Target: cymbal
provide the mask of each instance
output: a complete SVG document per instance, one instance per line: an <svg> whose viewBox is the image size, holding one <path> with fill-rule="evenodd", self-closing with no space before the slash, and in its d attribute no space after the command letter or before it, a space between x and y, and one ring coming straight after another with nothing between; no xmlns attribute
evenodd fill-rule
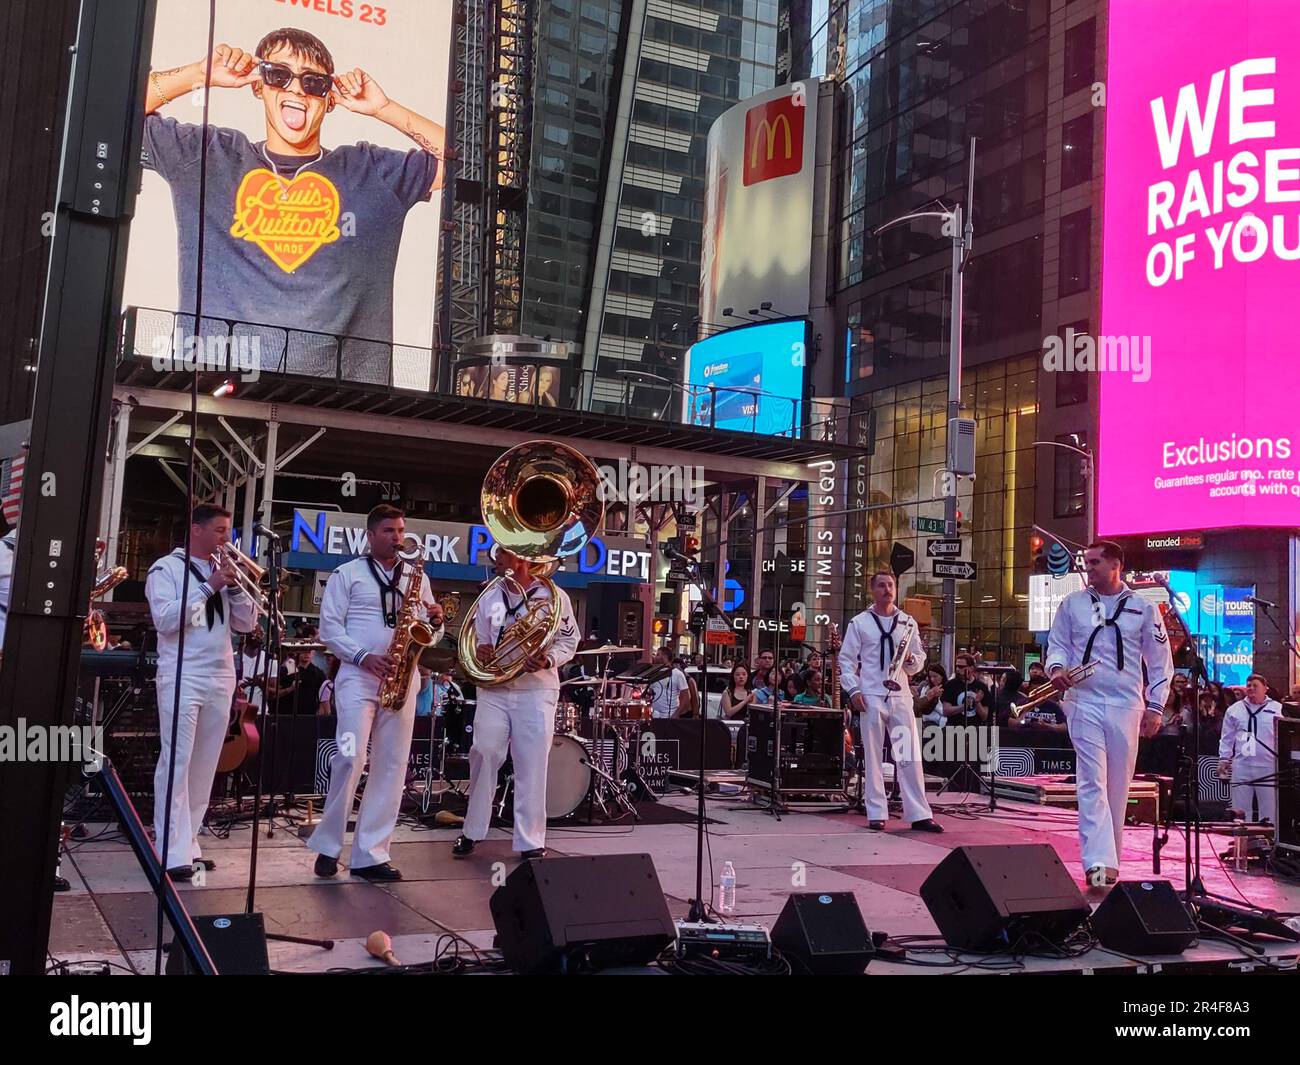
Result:
<svg viewBox="0 0 1300 1065"><path fill-rule="evenodd" d="M563 681L560 686L583 687L598 687L603 683L600 679L582 678L574 678L574 679Z"/></svg>
<svg viewBox="0 0 1300 1065"><path fill-rule="evenodd" d="M645 649L638 647L625 647L609 644L576 652L575 656L588 655L615 654L640 653Z"/></svg>

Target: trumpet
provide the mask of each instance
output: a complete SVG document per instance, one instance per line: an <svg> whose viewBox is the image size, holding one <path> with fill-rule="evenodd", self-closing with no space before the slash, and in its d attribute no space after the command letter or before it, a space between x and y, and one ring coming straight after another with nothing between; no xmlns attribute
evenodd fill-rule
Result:
<svg viewBox="0 0 1300 1065"><path fill-rule="evenodd" d="M1017 718L1023 713L1053 698L1059 698L1062 693L1049 680L1031 689L1024 703L1011 705L1011 718ZM1072 685L1077 684L1091 676L1098 665L1095 660L1066 670L1066 674Z"/></svg>
<svg viewBox="0 0 1300 1065"><path fill-rule="evenodd" d="M907 615L903 629L902 638L897 644L886 674L884 687L892 692L901 691L903 684L898 680L894 679L906 659L910 643L917 630L916 621Z"/></svg>
<svg viewBox="0 0 1300 1065"><path fill-rule="evenodd" d="M229 563L234 571L233 586L251 599L259 616L267 616L269 608L269 599L262 586L267 580L266 570L243 552L233 542L222 545L214 555L213 561L219 569ZM281 612L277 610L276 624L282 632L285 627L285 620Z"/></svg>

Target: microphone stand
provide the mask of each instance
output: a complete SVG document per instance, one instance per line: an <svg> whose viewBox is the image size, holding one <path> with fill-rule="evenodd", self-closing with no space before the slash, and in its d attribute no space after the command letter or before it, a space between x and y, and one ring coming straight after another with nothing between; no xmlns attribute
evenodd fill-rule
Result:
<svg viewBox="0 0 1300 1065"><path fill-rule="evenodd" d="M709 686L706 636L709 618L720 618L725 616L721 608L708 590L702 578L698 561L682 555L677 561L685 559L690 581L700 593L705 615L704 625L697 635L697 645L702 661L701 677L703 688L699 718L697 841L695 894L690 903L687 921L712 923L713 919L708 913L707 904L703 898L703 877L705 818L705 752Z"/></svg>
<svg viewBox="0 0 1300 1065"><path fill-rule="evenodd" d="M280 587L278 578L281 559L281 547L279 537L272 535L268 537L268 573L269 581L266 597L266 635L263 674L262 734L266 735L270 698L269 681L273 651L278 673L279 650L283 634L279 625ZM264 749L258 759L258 766L254 784L254 798L248 886L245 913L251 915L255 912L255 892L261 806L265 769L270 753ZM328 950L333 950L334 940L300 937L268 932L265 939L319 947Z"/></svg>

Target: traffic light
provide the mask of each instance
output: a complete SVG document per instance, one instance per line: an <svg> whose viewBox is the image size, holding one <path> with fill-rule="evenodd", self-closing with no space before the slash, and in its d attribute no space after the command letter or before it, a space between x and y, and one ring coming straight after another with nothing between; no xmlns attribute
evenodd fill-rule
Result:
<svg viewBox="0 0 1300 1065"><path fill-rule="evenodd" d="M1030 535L1031 558L1030 573L1035 574L1046 574L1048 570L1047 560L1045 556L1045 538L1036 532Z"/></svg>
<svg viewBox="0 0 1300 1065"><path fill-rule="evenodd" d="M700 539L698 535L692 534L685 534L682 538L681 552L693 557L699 554L700 548Z"/></svg>

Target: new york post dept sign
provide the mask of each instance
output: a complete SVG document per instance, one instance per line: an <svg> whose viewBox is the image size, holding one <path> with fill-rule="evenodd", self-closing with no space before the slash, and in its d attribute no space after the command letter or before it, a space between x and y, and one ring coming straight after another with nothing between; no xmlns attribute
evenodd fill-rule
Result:
<svg viewBox="0 0 1300 1065"><path fill-rule="evenodd" d="M365 553L365 515L295 508L289 549L298 552L354 557ZM422 540L426 562L488 567L494 539L485 525L414 519L407 519L406 532ZM593 538L580 555L565 560L561 570L596 576L621 577L641 581L650 580L650 553L643 541L627 537Z"/></svg>

